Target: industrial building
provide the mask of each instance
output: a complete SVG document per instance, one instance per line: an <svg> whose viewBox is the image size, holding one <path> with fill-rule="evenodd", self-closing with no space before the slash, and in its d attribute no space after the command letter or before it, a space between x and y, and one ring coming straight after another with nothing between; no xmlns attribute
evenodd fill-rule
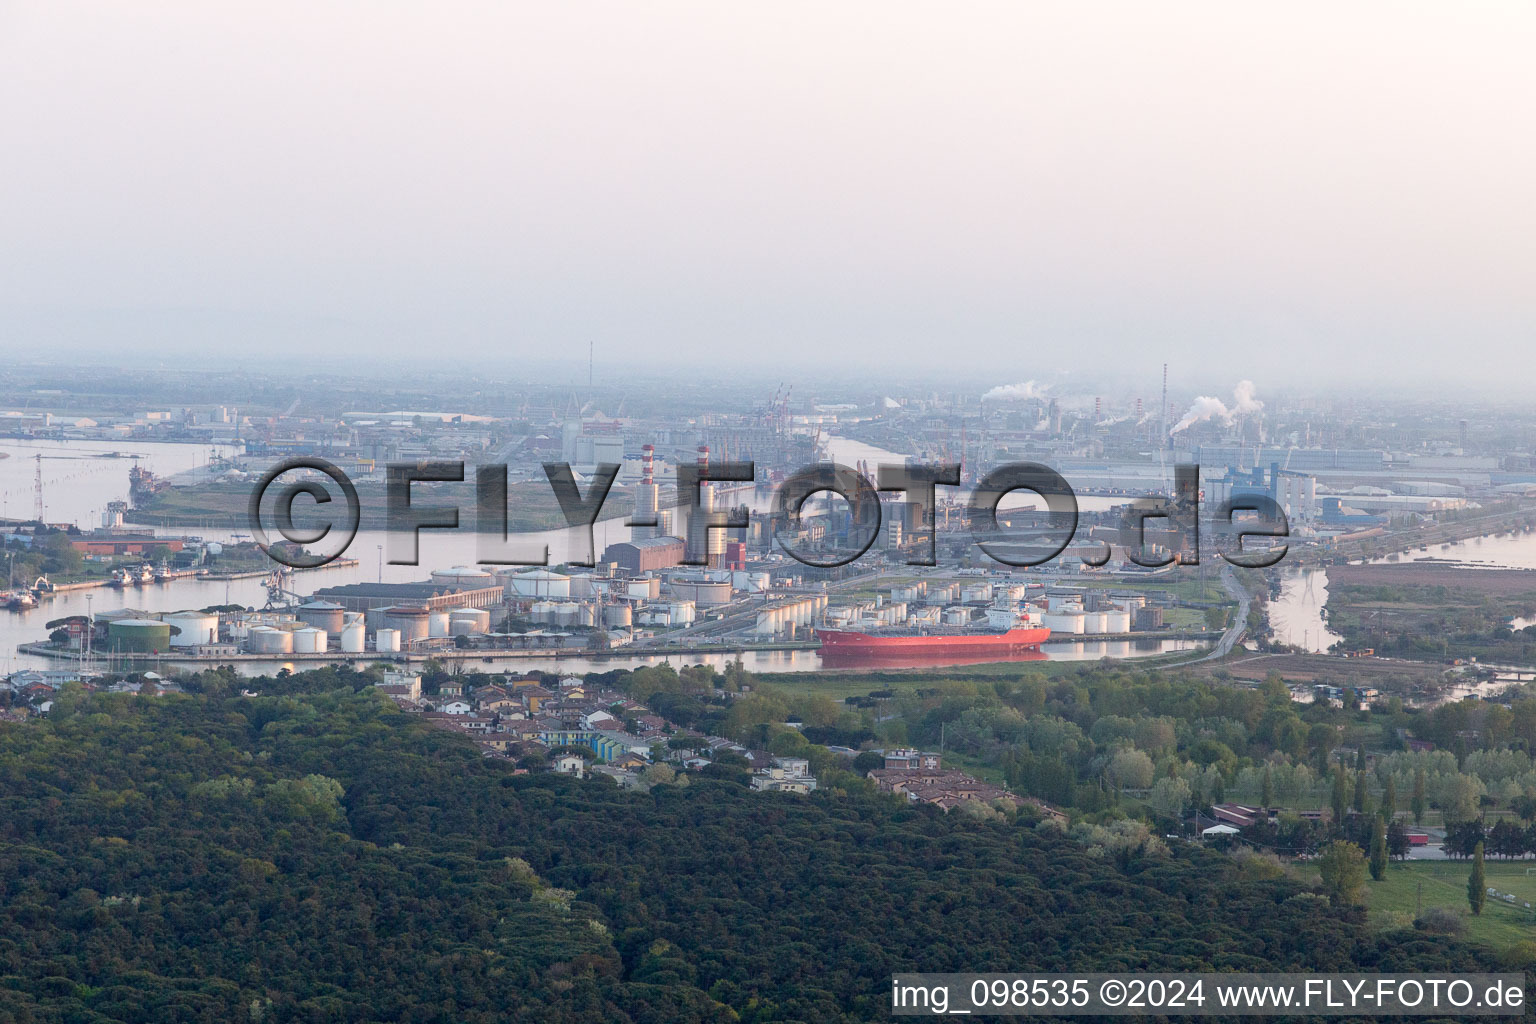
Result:
<svg viewBox="0 0 1536 1024"><path fill-rule="evenodd" d="M500 585L469 587L424 582L403 584L383 583L360 583L321 588L313 595L315 599L340 605L345 611L362 611L396 605L424 607L428 609L473 608L490 608L502 603L505 589Z"/></svg>
<svg viewBox="0 0 1536 1024"><path fill-rule="evenodd" d="M636 574L673 567L682 564L685 548L683 540L675 537L653 537L608 545L603 555L603 561L614 563L621 571Z"/></svg>

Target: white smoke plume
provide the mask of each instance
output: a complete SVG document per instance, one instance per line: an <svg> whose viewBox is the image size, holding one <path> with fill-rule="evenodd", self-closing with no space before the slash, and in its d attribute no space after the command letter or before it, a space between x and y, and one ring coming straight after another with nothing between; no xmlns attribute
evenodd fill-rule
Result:
<svg viewBox="0 0 1536 1024"><path fill-rule="evenodd" d="M1256 413L1262 410L1264 403L1255 398L1255 386L1251 380L1242 380L1237 385L1234 392L1235 404L1231 410L1232 415L1247 415Z"/></svg>
<svg viewBox="0 0 1536 1024"><path fill-rule="evenodd" d="M1229 425L1236 416L1256 413L1263 409L1263 403L1254 397L1255 387L1251 381L1243 380L1238 383L1234 391L1234 405L1230 409L1218 398L1211 396L1198 396L1183 416L1169 431L1170 437L1197 423L1217 419Z"/></svg>
<svg viewBox="0 0 1536 1024"><path fill-rule="evenodd" d="M994 387L982 395L982 401L1039 399L1044 397L1045 390L1044 386L1038 386L1034 379L1021 383Z"/></svg>

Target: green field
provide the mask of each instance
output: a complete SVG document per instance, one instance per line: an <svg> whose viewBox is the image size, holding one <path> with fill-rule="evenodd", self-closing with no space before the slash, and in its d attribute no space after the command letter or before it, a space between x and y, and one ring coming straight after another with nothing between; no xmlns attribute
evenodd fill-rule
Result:
<svg viewBox="0 0 1536 1024"><path fill-rule="evenodd" d="M1450 907L1466 913L1467 939L1497 948L1507 948L1517 943L1536 941L1536 910L1524 909L1525 902L1536 908L1536 860L1502 862L1487 859L1484 869L1488 887L1516 896L1514 904L1489 895L1482 916L1471 916L1467 899L1467 882L1471 869L1470 861L1411 861L1393 864L1381 882L1367 880L1368 908L1372 921L1383 927L1409 926L1421 908ZM1297 873L1311 882L1316 880L1316 870L1308 868Z"/></svg>

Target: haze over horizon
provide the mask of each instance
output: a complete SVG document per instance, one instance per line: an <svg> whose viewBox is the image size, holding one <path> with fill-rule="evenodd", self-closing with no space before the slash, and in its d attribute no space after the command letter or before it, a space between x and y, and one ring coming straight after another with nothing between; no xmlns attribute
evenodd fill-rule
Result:
<svg viewBox="0 0 1536 1024"><path fill-rule="evenodd" d="M1043 377L1063 367L1138 374L1166 360L1207 381L1254 377L1263 388L1325 378L1500 384L1536 336L1533 108L1536 12L1513 5L1460 9L1382 4L1260 12L1201 3L1170 11L1120 4L1054 9L985 4L957 13L869 3L732 8L696 3L563 5L532 17L492 4L269 4L247 14L179 2L145 10L66 1L0 8L0 123L9 142L1 209L0 335L8 351L156 358L237 352L254 359L430 360L507 370L529 357L585 359L586 348L703 367L742 361L848 369L877 360L884 373L971 360L994 366L997 384Z"/></svg>

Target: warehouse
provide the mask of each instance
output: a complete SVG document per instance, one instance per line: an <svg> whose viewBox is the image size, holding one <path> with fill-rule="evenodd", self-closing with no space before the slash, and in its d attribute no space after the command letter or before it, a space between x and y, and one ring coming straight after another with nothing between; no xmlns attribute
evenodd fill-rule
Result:
<svg viewBox="0 0 1536 1024"><path fill-rule="evenodd" d="M684 543L682 539L673 537L658 537L613 544L606 549L603 556L604 561L616 563L621 570L631 573L639 573L681 565L684 554Z"/></svg>
<svg viewBox="0 0 1536 1024"><path fill-rule="evenodd" d="M321 588L314 595L315 599L340 605L345 611L362 611L394 605L423 607L432 610L456 608L490 608L502 604L504 589L500 584L483 587L458 587L428 582L402 584L382 583L362 583Z"/></svg>

